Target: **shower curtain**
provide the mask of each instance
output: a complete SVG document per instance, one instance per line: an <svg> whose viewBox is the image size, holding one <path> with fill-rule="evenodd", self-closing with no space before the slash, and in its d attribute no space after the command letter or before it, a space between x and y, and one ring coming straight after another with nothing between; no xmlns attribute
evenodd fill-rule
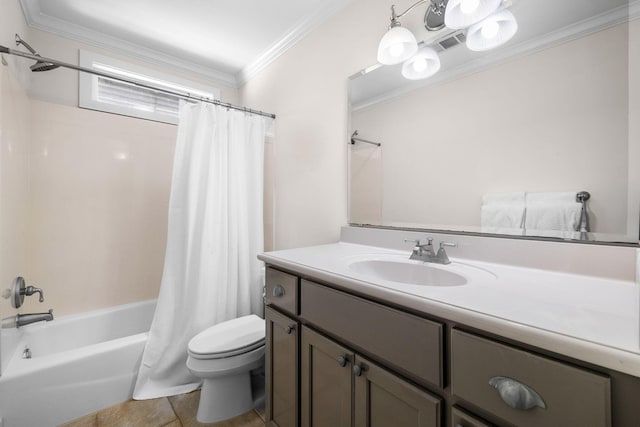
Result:
<svg viewBox="0 0 640 427"><path fill-rule="evenodd" d="M164 269L157 305L133 395L134 399L147 399L184 393L194 390L200 385L199 380L191 375L186 366L187 344L191 338L208 327L223 321L249 314L262 312L262 264L256 257L263 247L263 166L265 133L272 119L205 103L192 104L182 101L180 105L179 122L169 206L168 231Z"/></svg>

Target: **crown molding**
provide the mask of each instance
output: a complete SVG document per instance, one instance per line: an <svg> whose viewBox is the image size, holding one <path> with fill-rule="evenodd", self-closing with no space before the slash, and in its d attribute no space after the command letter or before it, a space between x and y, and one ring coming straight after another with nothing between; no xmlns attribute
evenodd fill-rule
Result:
<svg viewBox="0 0 640 427"><path fill-rule="evenodd" d="M352 112L361 110L378 103L399 97L415 90L450 81L463 76L488 69L492 66L520 57L532 54L615 26L630 21L640 18L640 0L634 0L627 5L619 7L585 20L578 22L554 32L505 48L497 50L479 59L467 62L435 75L435 76L420 83L410 84L351 106Z"/></svg>
<svg viewBox="0 0 640 427"><path fill-rule="evenodd" d="M119 38L110 36L42 13L39 0L19 0L28 26L37 29L103 49L131 56L139 60L163 66L169 66L179 70L188 72L209 80L213 80L234 88L238 87L236 77L232 74L223 72L189 61L183 60L159 51L143 47Z"/></svg>
<svg viewBox="0 0 640 427"><path fill-rule="evenodd" d="M299 42L307 35L330 17L347 6L352 0L330 0L323 1L321 7L318 8L315 13L302 20L292 27L283 37L260 54L258 58L242 69L236 76L239 86L241 86L254 77L289 49Z"/></svg>

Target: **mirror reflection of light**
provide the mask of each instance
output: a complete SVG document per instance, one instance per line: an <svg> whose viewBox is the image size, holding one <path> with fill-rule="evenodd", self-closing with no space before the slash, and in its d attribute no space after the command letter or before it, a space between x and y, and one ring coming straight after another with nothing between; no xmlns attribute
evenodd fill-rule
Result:
<svg viewBox="0 0 640 427"><path fill-rule="evenodd" d="M116 152L115 154L114 152L114 157L116 160L120 160L123 161L128 159L129 157L128 153L124 152Z"/></svg>
<svg viewBox="0 0 640 427"><path fill-rule="evenodd" d="M11 153L12 151L12 144L8 144L7 147L8 152Z"/></svg>
<svg viewBox="0 0 640 427"><path fill-rule="evenodd" d="M465 14L469 14L473 13L478 9L480 2L480 0L463 0L460 5L460 10Z"/></svg>
<svg viewBox="0 0 640 427"><path fill-rule="evenodd" d="M418 58L420 59L416 59L413 63L413 69L417 72L422 72L426 70L427 66L427 61L423 58Z"/></svg>
<svg viewBox="0 0 640 427"><path fill-rule="evenodd" d="M401 56L404 50L404 48L402 44L401 43L397 43L393 45L390 48L389 52L391 56L397 58Z"/></svg>
<svg viewBox="0 0 640 427"><path fill-rule="evenodd" d="M495 37L498 33L500 28L499 23L495 20L488 20L482 27L481 32L482 36L486 39L491 39Z"/></svg>
<svg viewBox="0 0 640 427"><path fill-rule="evenodd" d="M42 152L42 153L44 157L48 157L48 149L46 148L44 148Z"/></svg>

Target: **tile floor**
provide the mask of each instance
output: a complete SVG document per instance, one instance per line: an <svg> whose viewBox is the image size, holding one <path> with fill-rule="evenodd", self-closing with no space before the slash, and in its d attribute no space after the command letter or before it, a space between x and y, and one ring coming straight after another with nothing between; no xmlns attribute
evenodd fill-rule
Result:
<svg viewBox="0 0 640 427"><path fill-rule="evenodd" d="M99 411L64 424L60 427L265 427L264 414L260 411L252 411L229 420L216 423L203 424L196 421L196 415L200 392L199 390L191 393L163 398L139 401L131 400Z"/></svg>

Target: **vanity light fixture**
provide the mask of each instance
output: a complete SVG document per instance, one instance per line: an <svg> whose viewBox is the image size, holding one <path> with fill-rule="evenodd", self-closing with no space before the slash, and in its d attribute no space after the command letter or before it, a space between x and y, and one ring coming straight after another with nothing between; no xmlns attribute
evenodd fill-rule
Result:
<svg viewBox="0 0 640 427"><path fill-rule="evenodd" d="M498 12L491 15L482 21L473 25L467 30L466 43L467 48L473 51L483 51L492 49L505 43L513 37L517 31L517 21L511 12L507 9L503 9Z"/></svg>
<svg viewBox="0 0 640 427"><path fill-rule="evenodd" d="M412 57L418 51L418 44L416 39L411 31L401 26L398 18L410 11L414 7L418 5L419 2L401 14L396 16L395 5L391 6L391 22L388 30L382 38L379 44L377 56L378 62L384 65L394 65L404 61Z"/></svg>
<svg viewBox="0 0 640 427"><path fill-rule="evenodd" d="M503 0L449 0L446 7L444 23L448 27L454 29L460 29L468 27L483 20L496 11L500 6Z"/></svg>
<svg viewBox="0 0 640 427"><path fill-rule="evenodd" d="M430 14L439 16L444 15L444 26L453 29L463 29L468 28L466 36L468 48L473 51L482 51L494 48L510 40L515 34L517 30L517 23L514 16L502 3L510 0L419 0L402 13L396 14L395 5L391 6L391 20L388 31L384 35L379 43L377 56L378 62L384 65L394 65L404 62L402 69L402 74L405 78L413 80L428 78L437 72L440 68L440 61L435 50L427 46L419 47L417 40L411 31L402 27L399 18L425 3L429 4L425 22Z"/></svg>
<svg viewBox="0 0 640 427"><path fill-rule="evenodd" d="M426 46L422 46L414 56L404 62L402 69L402 76L410 80L417 80L427 78L435 74L440 68L440 60L438 54L433 48Z"/></svg>

